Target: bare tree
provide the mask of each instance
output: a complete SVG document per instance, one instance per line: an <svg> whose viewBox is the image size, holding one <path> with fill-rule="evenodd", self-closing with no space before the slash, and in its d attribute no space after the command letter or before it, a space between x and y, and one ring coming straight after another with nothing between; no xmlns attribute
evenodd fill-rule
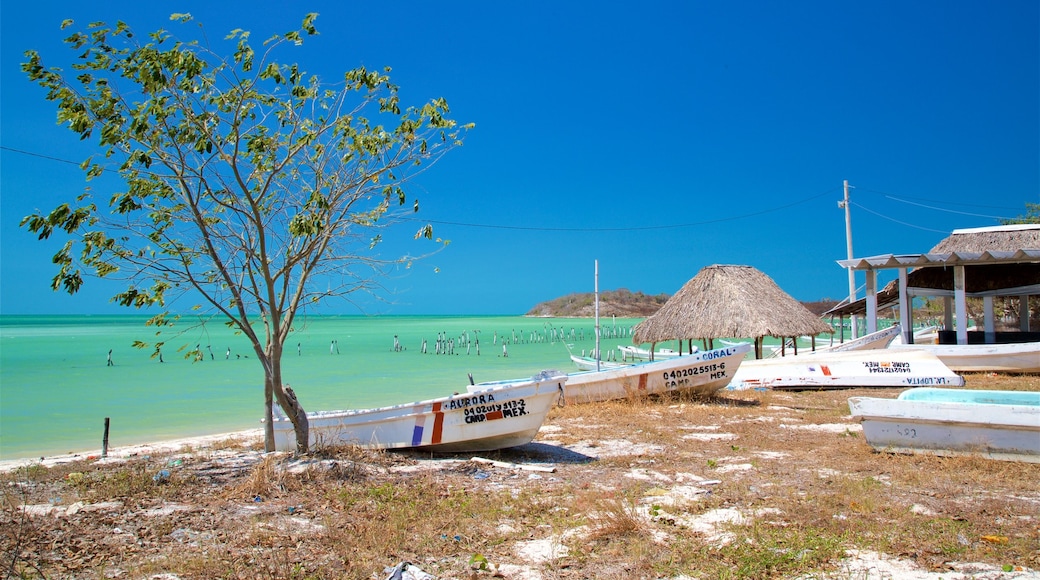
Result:
<svg viewBox="0 0 1040 580"><path fill-rule="evenodd" d="M162 309L148 324L166 326L177 320L166 305L174 295L200 296L198 307L215 311L249 339L264 371L266 449L273 450L272 401L276 401L294 424L298 453L308 452L308 422L303 407L282 379L282 352L298 311L332 296L373 289L388 267L413 258L382 259L373 250L380 241L380 230L420 206L401 187L461 142L466 129L448 118L448 104L439 98L418 107L403 108L388 74L355 67L334 84L306 74L297 64L280 64L274 57L315 34L315 14L308 14L300 29L267 39L258 53L249 43L250 33L237 29L226 36L229 57L207 44L200 28L186 30L199 38L183 41L160 29L141 43L126 24L93 23L65 40L77 53L71 73L45 65L36 51L27 51L23 70L58 106L58 120L83 139L97 139L101 159L83 162L88 179L117 170L126 188L110 196L103 212L87 193L50 211L26 216L21 224L43 239L62 231L69 239L53 258L59 269L51 286L74 294L87 274L127 282L113 300L128 307ZM191 15L175 14L170 19L187 26ZM434 238L428 223L414 237Z"/></svg>

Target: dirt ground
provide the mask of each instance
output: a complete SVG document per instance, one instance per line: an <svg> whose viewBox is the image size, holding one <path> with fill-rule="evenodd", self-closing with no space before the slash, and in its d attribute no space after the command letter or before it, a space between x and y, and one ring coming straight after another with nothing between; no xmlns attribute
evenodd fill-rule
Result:
<svg viewBox="0 0 1040 580"><path fill-rule="evenodd" d="M726 392L709 401L675 397L555 408L533 443L478 458L336 448L302 458L260 453L258 443L228 438L166 452L140 453L123 458L25 466L0 474L3 492L0 542L6 575L18 578L391 578L630 578L1040 578L1040 464L876 452L867 445L846 404L849 396L896 397L899 388L812 392ZM967 387L1040 390L1040 376L968 375Z"/></svg>

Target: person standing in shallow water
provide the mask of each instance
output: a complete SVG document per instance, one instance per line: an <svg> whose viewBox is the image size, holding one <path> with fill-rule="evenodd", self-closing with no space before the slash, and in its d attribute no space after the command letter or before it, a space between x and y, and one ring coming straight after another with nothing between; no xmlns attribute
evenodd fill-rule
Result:
<svg viewBox="0 0 1040 580"><path fill-rule="evenodd" d="M108 352L107 361L107 365L105 366L114 366L114 364L112 358L112 350L111 348Z"/></svg>

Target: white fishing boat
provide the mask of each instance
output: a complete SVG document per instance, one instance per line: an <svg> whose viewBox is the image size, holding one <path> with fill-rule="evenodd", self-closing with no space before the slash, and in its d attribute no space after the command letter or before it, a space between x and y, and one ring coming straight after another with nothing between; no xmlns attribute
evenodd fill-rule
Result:
<svg viewBox="0 0 1040 580"><path fill-rule="evenodd" d="M571 361L581 370L599 370L611 368L617 368L631 365L635 362L597 361L594 357L571 355Z"/></svg>
<svg viewBox="0 0 1040 580"><path fill-rule="evenodd" d="M594 371L588 371L569 374L564 389L566 402L570 404L639 397L676 391L688 392L703 396L711 395L723 388L731 381L752 345L746 344L705 351L664 360L639 363Z"/></svg>
<svg viewBox="0 0 1040 580"><path fill-rule="evenodd" d="M1040 392L915 388L901 393L897 399L850 397L849 404L852 416L861 421L867 443L877 450L945 455L980 455L988 458L1032 462L1040 462Z"/></svg>
<svg viewBox="0 0 1040 580"><path fill-rule="evenodd" d="M619 345L617 348L621 352L623 361L634 361L659 360L681 356L681 353L672 349L664 348L652 352L647 349L634 346ZM696 353L697 348L693 347Z"/></svg>
<svg viewBox="0 0 1040 580"><path fill-rule="evenodd" d="M957 372L995 372L1018 373L1040 373L1040 342L1023 342L1021 343L989 344L906 344L890 345L888 350L897 351L921 351L930 353L942 360L949 368Z"/></svg>
<svg viewBox="0 0 1040 580"><path fill-rule="evenodd" d="M900 334L900 328L897 324L887 328L853 339L843 342L825 346L817 347L816 352L844 352L862 350L883 349L888 347Z"/></svg>
<svg viewBox="0 0 1040 580"><path fill-rule="evenodd" d="M480 388L468 393L411 403L372 409L332 411L308 413L311 446L354 444L369 448L416 448L434 452L478 452L512 447L530 442L541 426L549 409L559 401L568 376L554 371L546 371L530 379L486 383ZM281 451L293 451L296 447L295 431L289 419L283 416L274 418L275 447Z"/></svg>
<svg viewBox="0 0 1040 580"><path fill-rule="evenodd" d="M883 349L846 351L829 351L746 361L739 367L727 388L731 390L759 389L796 390L807 390L866 387L964 386L964 378L951 370L938 357L922 351Z"/></svg>

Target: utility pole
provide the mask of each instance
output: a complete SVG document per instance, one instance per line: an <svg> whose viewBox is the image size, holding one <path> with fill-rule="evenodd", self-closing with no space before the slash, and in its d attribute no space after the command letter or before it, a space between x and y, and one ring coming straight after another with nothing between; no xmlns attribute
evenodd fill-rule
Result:
<svg viewBox="0 0 1040 580"><path fill-rule="evenodd" d="M847 249L847 259L850 260L854 259L852 238L851 219L849 200L849 185L848 180L844 180L844 199L838 203L840 208L844 208L845 218ZM857 295L854 269L850 266L848 269L849 293L849 303L856 301ZM850 319L851 329L851 338L858 338L858 316L852 315Z"/></svg>

